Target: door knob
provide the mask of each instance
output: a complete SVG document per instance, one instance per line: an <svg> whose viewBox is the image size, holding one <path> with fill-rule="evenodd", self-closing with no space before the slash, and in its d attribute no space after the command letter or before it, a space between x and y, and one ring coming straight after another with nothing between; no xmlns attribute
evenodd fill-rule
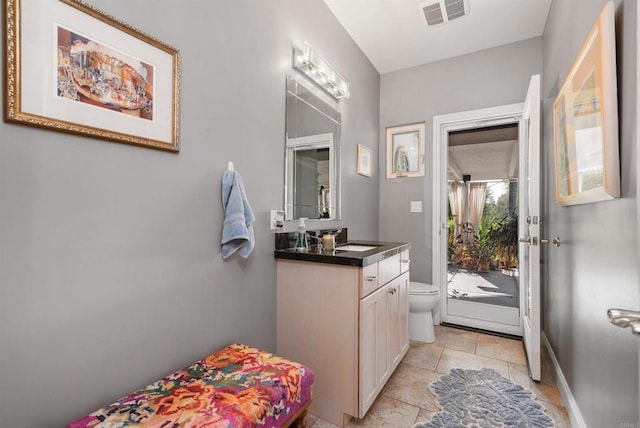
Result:
<svg viewBox="0 0 640 428"><path fill-rule="evenodd" d="M630 327L632 322L636 322L640 323L640 312L622 309L611 308L607 312L607 316L609 320L612 324L622 328Z"/></svg>
<svg viewBox="0 0 640 428"><path fill-rule="evenodd" d="M559 237L557 237L552 240L553 245L554 245L557 247L559 247L562 242ZM545 244L549 243L549 240L547 239L542 239L541 237L540 242L541 244Z"/></svg>
<svg viewBox="0 0 640 428"><path fill-rule="evenodd" d="M609 320L612 324L622 328L631 327L631 331L633 335L640 336L640 312L622 309L618 309L612 308L607 311L607 315Z"/></svg>
<svg viewBox="0 0 640 428"><path fill-rule="evenodd" d="M538 246L540 241L538 237L532 236L527 236L529 237L520 238L518 241L522 243L527 243L531 245L532 246Z"/></svg>

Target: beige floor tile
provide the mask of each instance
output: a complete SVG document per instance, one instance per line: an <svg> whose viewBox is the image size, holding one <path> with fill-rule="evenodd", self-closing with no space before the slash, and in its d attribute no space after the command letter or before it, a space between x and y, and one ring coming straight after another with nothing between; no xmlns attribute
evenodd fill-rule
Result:
<svg viewBox="0 0 640 428"><path fill-rule="evenodd" d="M436 370L438 372L444 374L448 374L451 369L457 368L479 370L483 368L489 368L493 369L505 377L509 377L508 364L506 361L499 360L492 358L449 349L444 349Z"/></svg>
<svg viewBox="0 0 640 428"><path fill-rule="evenodd" d="M402 361L403 363L422 368L435 371L437 365L443 350L441 346L414 341L410 341L410 347Z"/></svg>
<svg viewBox="0 0 640 428"><path fill-rule="evenodd" d="M400 427L412 427L418 415L420 409L415 406L381 395L376 400L363 419L352 419L347 427L359 427L374 428L391 427L395 428Z"/></svg>
<svg viewBox="0 0 640 428"><path fill-rule="evenodd" d="M437 411L438 409L434 402L435 397L429 390L429 384L437 380L441 376L436 372L408 365L401 363L396 371L386 384L380 394L424 409Z"/></svg>
<svg viewBox="0 0 640 428"><path fill-rule="evenodd" d="M429 421L436 412L428 410L422 409L421 408L416 419L415 423L425 422Z"/></svg>
<svg viewBox="0 0 640 428"><path fill-rule="evenodd" d="M555 423L555 428L571 428L571 423L567 412L565 408L560 406L555 405L547 402L539 402L544 407L547 414L552 417Z"/></svg>
<svg viewBox="0 0 640 428"><path fill-rule="evenodd" d="M475 353L478 334L473 332L442 326L435 326L435 341L432 345L437 345L442 347L471 353Z"/></svg>
<svg viewBox="0 0 640 428"><path fill-rule="evenodd" d="M313 428L341 428L329 422L325 421L321 419L317 419L311 426Z"/></svg>
<svg viewBox="0 0 640 428"><path fill-rule="evenodd" d="M551 383L544 379L540 382L533 381L529 376L527 365L522 365L509 363L509 377L512 381L529 389L533 392L538 400L545 401L558 406L562 406L562 400L557 386L553 383Z"/></svg>
<svg viewBox="0 0 640 428"><path fill-rule="evenodd" d="M476 354L506 361L518 364L526 364L526 357L522 340L517 340L482 334L480 334L477 341Z"/></svg>
<svg viewBox="0 0 640 428"><path fill-rule="evenodd" d="M549 354L546 347L542 345L541 350L541 382L546 384L557 385L557 380L553 363Z"/></svg>
<svg viewBox="0 0 640 428"><path fill-rule="evenodd" d="M308 427L311 427L318 419L318 417L309 413L308 413L305 419L305 421Z"/></svg>

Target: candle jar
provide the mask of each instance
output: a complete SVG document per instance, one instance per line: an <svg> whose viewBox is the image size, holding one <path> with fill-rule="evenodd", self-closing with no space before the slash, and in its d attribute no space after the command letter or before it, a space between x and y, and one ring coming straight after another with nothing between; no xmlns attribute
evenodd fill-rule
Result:
<svg viewBox="0 0 640 428"><path fill-rule="evenodd" d="M335 235L331 234L326 234L322 236L322 242L323 250L326 251L333 251L335 248Z"/></svg>

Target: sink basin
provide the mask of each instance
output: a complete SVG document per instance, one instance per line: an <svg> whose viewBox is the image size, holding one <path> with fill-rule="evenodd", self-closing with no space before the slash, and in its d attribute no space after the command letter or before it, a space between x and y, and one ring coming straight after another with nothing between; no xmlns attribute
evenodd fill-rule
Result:
<svg viewBox="0 0 640 428"><path fill-rule="evenodd" d="M341 246L336 248L336 250L362 252L371 250L377 248L374 246L358 245L352 244L347 245Z"/></svg>

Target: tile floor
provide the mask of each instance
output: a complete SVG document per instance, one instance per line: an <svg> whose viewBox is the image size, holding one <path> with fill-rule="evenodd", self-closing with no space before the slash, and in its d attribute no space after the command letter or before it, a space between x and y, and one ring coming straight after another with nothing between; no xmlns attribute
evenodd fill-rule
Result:
<svg viewBox="0 0 640 428"><path fill-rule="evenodd" d="M411 428L417 422L427 421L439 409L435 404L435 396L428 390L428 385L453 368L478 369L485 367L492 368L503 375L533 391L539 401L554 420L557 428L570 428L569 416L562 404L559 392L556 386L553 366L545 349L543 347L542 376L541 382L533 382L528 375L524 350L521 341L510 339L443 326L436 326L436 341L430 344L412 341L408 352L366 415L363 420L352 419L348 427L377 427ZM314 428L335 428L336 426L310 414L307 418L307 426Z"/></svg>

